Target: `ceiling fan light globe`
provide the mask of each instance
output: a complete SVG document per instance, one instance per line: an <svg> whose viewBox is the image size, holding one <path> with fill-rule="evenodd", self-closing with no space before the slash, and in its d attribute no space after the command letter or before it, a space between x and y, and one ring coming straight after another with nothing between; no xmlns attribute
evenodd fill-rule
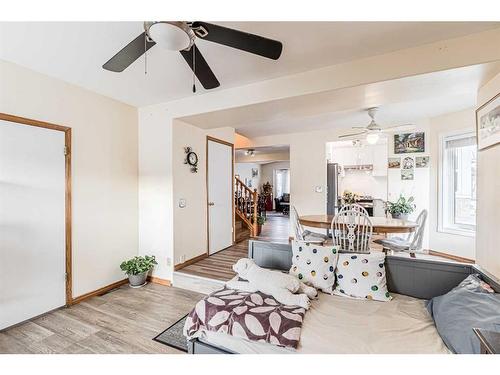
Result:
<svg viewBox="0 0 500 375"><path fill-rule="evenodd" d="M190 47L191 43L191 39L187 32L182 28L174 23L164 22L156 22L151 25L148 30L148 35L156 44L165 49L175 51L179 51L184 50Z"/></svg>
<svg viewBox="0 0 500 375"><path fill-rule="evenodd" d="M375 133L371 133L366 136L366 140L368 144L373 145L377 143L379 139L379 134Z"/></svg>

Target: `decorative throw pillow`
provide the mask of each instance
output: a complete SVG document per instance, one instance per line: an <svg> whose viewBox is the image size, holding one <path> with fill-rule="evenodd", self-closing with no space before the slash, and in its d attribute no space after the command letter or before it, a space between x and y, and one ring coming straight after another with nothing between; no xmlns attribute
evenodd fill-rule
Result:
<svg viewBox="0 0 500 375"><path fill-rule="evenodd" d="M337 265L338 254L337 247L333 246L326 246L293 240L292 249L293 256L292 261L292 266L290 270L290 274L296 276L299 280L324 292L331 294L335 281L335 269Z"/></svg>
<svg viewBox="0 0 500 375"><path fill-rule="evenodd" d="M480 342L473 331L473 327L500 333L500 294L493 291L489 285L480 279L479 275L470 275L456 287L444 295L432 298L427 304L427 308L434 320L438 332L441 337L448 348L455 353L462 354L480 354Z"/></svg>
<svg viewBox="0 0 500 375"><path fill-rule="evenodd" d="M373 252L369 254L363 254L343 253L339 255L336 273L336 285L333 293L337 295L358 298L382 301L390 301L392 298L387 289L385 267L385 254L381 252Z"/></svg>

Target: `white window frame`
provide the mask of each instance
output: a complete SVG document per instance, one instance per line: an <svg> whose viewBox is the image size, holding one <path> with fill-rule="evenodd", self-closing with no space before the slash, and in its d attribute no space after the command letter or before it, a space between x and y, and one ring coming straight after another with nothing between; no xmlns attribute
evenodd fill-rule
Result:
<svg viewBox="0 0 500 375"><path fill-rule="evenodd" d="M474 229L448 227L444 225L444 210L445 212L444 203L445 205L443 194L445 194L444 187L444 167L445 163L444 159L445 155L444 151L445 147L445 142L451 138L459 138L471 136L476 136L476 133L472 130L468 129L464 130L444 133L440 135L439 144L439 157L438 168L439 174L438 199L438 232L471 237L475 237L476 231L476 225L474 225Z"/></svg>

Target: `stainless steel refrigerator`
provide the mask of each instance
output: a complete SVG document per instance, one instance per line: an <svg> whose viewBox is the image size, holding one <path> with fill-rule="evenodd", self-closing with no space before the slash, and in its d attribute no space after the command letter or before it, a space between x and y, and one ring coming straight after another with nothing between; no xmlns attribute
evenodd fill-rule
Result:
<svg viewBox="0 0 500 375"><path fill-rule="evenodd" d="M336 215L339 205L339 182L340 166L336 163L328 163L327 166L327 214L332 215Z"/></svg>

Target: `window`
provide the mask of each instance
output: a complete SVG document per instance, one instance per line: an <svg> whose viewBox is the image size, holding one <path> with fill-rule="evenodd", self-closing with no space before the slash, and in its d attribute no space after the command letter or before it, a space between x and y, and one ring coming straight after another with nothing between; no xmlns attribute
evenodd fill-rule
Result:
<svg viewBox="0 0 500 375"><path fill-rule="evenodd" d="M290 190L290 186L289 169L279 169L275 171L276 197L282 197L283 194L289 194Z"/></svg>
<svg viewBox="0 0 500 375"><path fill-rule="evenodd" d="M439 197L440 201L439 230L445 232L457 234L475 235L476 211L476 177L477 155L477 145L475 133L463 133L443 137L441 144L441 180Z"/></svg>

